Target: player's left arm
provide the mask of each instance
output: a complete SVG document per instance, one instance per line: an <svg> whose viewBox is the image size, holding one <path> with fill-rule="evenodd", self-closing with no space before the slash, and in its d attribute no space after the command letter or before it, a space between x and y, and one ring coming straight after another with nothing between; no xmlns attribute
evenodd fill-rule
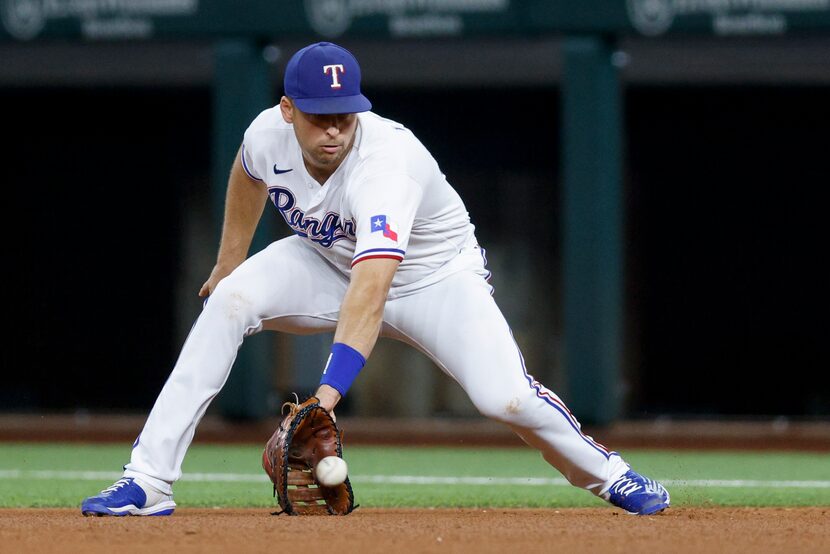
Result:
<svg viewBox="0 0 830 554"><path fill-rule="evenodd" d="M361 261L352 268L350 282L341 305L339 318L334 338L334 347L319 388L315 394L324 408L331 411L356 376L371 353L377 341L381 326L384 308L393 277L400 263L398 259L377 258Z"/></svg>

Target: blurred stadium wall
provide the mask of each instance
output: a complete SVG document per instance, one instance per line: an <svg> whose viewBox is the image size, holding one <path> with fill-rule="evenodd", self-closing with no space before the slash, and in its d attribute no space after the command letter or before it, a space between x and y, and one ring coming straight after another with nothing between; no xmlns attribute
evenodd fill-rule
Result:
<svg viewBox="0 0 830 554"><path fill-rule="evenodd" d="M563 360L563 256L562 117L563 49L570 35L600 33L606 19L625 18L627 27L614 36L612 62L618 73L623 114L622 203L624 208L620 372L612 387L621 401L615 417L777 416L830 417L826 250L830 60L830 2L725 3L717 13L677 0L644 3L607 0L585 10L573 2L398 2L398 13L386 4L342 0L329 6L353 8L348 22L337 12L315 11L322 2L286 2L284 16L310 32L258 34L254 49L265 65L269 92L260 110L276 102L281 92L281 70L289 54L304 44L330 36L357 54L375 111L409 125L433 153L466 202L494 275L495 295L524 351L531 372L568 401L574 375ZM210 271L217 243L214 177L216 74L223 67L217 31L186 22L208 20L216 2L125 0L119 3L52 1L1 0L3 27L0 31L0 102L4 132L6 292L11 308L2 360L6 378L0 390L0 410L8 412L147 411L163 384L201 303L195 294ZM475 412L459 388L418 353L382 340L343 410L354 415L471 416ZM269 334L257 344L272 355L264 392L271 413L292 392L315 386L331 336L291 338ZM283 237L288 230L272 211L266 211L268 237ZM180 10L181 38L167 28L161 9ZM548 33L537 24L568 12L570 26ZM242 3L268 14L269 2Z"/></svg>

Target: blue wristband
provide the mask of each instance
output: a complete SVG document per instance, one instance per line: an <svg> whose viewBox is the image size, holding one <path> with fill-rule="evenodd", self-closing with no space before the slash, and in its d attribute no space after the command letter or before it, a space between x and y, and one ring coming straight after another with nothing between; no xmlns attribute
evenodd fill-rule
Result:
<svg viewBox="0 0 830 554"><path fill-rule="evenodd" d="M334 388L343 396L344 396L365 364L366 360L358 351L343 343L334 343L326 366L321 377L320 384L325 384Z"/></svg>

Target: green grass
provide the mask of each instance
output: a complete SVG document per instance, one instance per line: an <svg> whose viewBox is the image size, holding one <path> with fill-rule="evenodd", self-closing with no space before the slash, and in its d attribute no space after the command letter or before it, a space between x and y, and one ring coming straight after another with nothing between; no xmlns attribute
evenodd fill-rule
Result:
<svg viewBox="0 0 830 554"><path fill-rule="evenodd" d="M350 446L345 451L358 505L370 507L588 507L606 504L585 491L558 483L562 476L545 463L534 450L519 448L406 448ZM784 452L704 452L635 450L624 452L626 460L640 472L668 482L674 506L830 506L830 463L827 454ZM130 444L104 445L1 443L0 448L0 507L77 507L82 498L110 485L130 456ZM259 463L263 445L225 446L195 444L190 449L184 462L184 478L175 485L175 498L180 507L275 507L270 486ZM535 485L509 484L407 484L369 482L368 476L539 478L555 481ZM709 480L755 480L770 483L787 480L789 486L764 486L753 484L736 487L702 486ZM191 480L205 473L238 475L241 481ZM792 481L818 481L824 486L794 487ZM105 472L81 478L77 473L51 475L45 472Z"/></svg>

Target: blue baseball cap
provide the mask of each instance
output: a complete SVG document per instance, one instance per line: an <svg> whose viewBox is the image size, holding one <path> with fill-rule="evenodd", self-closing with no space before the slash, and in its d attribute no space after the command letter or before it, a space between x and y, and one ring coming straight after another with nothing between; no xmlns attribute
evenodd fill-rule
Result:
<svg viewBox="0 0 830 554"><path fill-rule="evenodd" d="M305 47L295 53L287 63L284 79L284 92L302 112L313 114L333 114L365 112L371 109L372 104L360 91L361 71L356 58L346 49L330 42L318 42Z"/></svg>

